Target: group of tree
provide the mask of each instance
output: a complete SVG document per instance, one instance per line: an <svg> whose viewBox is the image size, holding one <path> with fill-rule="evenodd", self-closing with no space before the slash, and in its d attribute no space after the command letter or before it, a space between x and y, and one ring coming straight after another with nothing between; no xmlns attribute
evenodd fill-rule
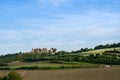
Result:
<svg viewBox="0 0 120 80"><path fill-rule="evenodd" d="M120 47L120 43L115 43L111 44L102 45L98 45L95 47L93 48L95 49L91 48L81 48L80 50L72 51L70 52L73 53L79 53L88 51L100 49L111 48Z"/></svg>
<svg viewBox="0 0 120 80"><path fill-rule="evenodd" d="M107 64L120 64L120 54L116 55L115 54L117 53L111 53L109 52L116 52L116 51L107 51L100 55L101 54L97 54L95 55L91 54L88 56L73 55L67 55L71 53L63 51L62 51L59 52L54 55L49 54L45 53L47 54L41 54L37 53L31 54L27 53L29 54L22 53L24 54L20 53L21 54L8 55L11 57L6 56L2 56L3 62L1 62L0 61L0 66L4 66L8 65L4 63L4 62L8 62L6 60L7 59L9 63L11 59L11 61L16 61L16 60L28 62L41 61L49 61L53 60L62 61L72 61L87 62L92 63ZM108 54L108 52L110 53ZM5 59L5 61L3 60Z"/></svg>
<svg viewBox="0 0 120 80"><path fill-rule="evenodd" d="M94 55L95 54L91 54L88 56L83 58L83 61L86 62L92 63L103 64L107 64L116 65L120 65L120 56L113 55L103 54L102 55L98 54Z"/></svg>
<svg viewBox="0 0 120 80"><path fill-rule="evenodd" d="M106 51L103 53L120 53L120 51L115 49L115 48L112 50Z"/></svg>
<svg viewBox="0 0 120 80"><path fill-rule="evenodd" d="M120 47L120 43L114 43L112 44L100 45L97 46L93 49L97 50L95 49L100 49L111 48Z"/></svg>
<svg viewBox="0 0 120 80"><path fill-rule="evenodd" d="M14 61L19 60L19 55L22 55L19 53L15 53L17 54L11 54L1 55L0 58L0 63L4 62L7 63L5 62L10 62Z"/></svg>
<svg viewBox="0 0 120 80"><path fill-rule="evenodd" d="M70 53L79 53L88 51L95 50L91 48L82 48L79 50L73 51Z"/></svg>
<svg viewBox="0 0 120 80"><path fill-rule="evenodd" d="M6 65L2 63L9 63L10 62L19 60L20 61L28 61L26 62L38 61L51 60L53 60L63 56L63 55L70 54L70 52L62 51L58 51L57 53L53 55L54 54L48 53L41 53L43 54L39 53L24 53L18 52L20 53L11 54L1 55L0 58L0 63L1 67L2 65Z"/></svg>

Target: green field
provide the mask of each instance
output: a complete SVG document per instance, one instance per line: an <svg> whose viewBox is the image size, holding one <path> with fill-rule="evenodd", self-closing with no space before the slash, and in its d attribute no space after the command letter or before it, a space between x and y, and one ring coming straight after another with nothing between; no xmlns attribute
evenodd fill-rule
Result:
<svg viewBox="0 0 120 80"><path fill-rule="evenodd" d="M102 49L89 51L80 53L74 53L69 55L81 55L86 56L90 54L103 54L103 52L107 51L114 50L114 48L109 48L105 49ZM120 47L116 48L115 49L120 51Z"/></svg>
<svg viewBox="0 0 120 80"><path fill-rule="evenodd" d="M23 67L30 67L35 66L44 68L48 67L54 69L54 68L57 69L57 68L60 69L58 68L65 66L63 67L72 68L76 68L74 67L79 68L95 68L101 66L97 64L86 63L82 62L71 62L63 61L59 61L59 63L51 63L50 61L46 61L32 62L26 62L14 61L16 62L9 63L8 62L9 66L4 66L0 67L1 68L6 68L6 67L11 69L15 69Z"/></svg>
<svg viewBox="0 0 120 80"><path fill-rule="evenodd" d="M95 54L101 54L106 51L114 50L114 48L108 48L106 49L102 49L96 50L85 52L82 53L82 55ZM115 48L115 49L120 51L120 46L119 48Z"/></svg>

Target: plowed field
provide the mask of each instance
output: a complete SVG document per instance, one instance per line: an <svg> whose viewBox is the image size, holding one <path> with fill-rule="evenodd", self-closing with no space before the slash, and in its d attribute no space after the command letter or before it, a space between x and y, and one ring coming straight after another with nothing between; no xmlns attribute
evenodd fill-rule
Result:
<svg viewBox="0 0 120 80"><path fill-rule="evenodd" d="M110 68L100 68L84 69L80 69L64 70L28 70L30 71L24 70L18 70L17 72L21 74L24 78L24 80L120 80L120 67L112 67ZM0 76L8 75L6 74L10 72L11 71L5 71L1 70L0 72Z"/></svg>

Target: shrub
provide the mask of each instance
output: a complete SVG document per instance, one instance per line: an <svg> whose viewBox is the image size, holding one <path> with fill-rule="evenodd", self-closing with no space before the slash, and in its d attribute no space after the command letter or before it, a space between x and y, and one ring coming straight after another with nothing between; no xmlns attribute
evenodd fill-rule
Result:
<svg viewBox="0 0 120 80"><path fill-rule="evenodd" d="M0 80L23 80L23 79L20 74L19 74L14 71L10 72L7 76L2 77Z"/></svg>
<svg viewBox="0 0 120 80"><path fill-rule="evenodd" d="M0 61L0 66L7 66L9 65L5 63L1 63Z"/></svg>

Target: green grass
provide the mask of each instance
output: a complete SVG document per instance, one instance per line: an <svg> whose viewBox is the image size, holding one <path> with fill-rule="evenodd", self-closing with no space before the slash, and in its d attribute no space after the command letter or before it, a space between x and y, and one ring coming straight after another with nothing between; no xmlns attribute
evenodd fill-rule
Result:
<svg viewBox="0 0 120 80"><path fill-rule="evenodd" d="M115 50L113 49L115 48L109 48L105 49L102 49L89 51L80 53L74 53L69 55L81 55L86 56L90 54L101 54L106 51L113 50ZM118 50L120 51L120 47L116 48L115 49Z"/></svg>
<svg viewBox="0 0 120 80"><path fill-rule="evenodd" d="M95 54L101 54L106 51L113 50L115 49L113 48L109 48L105 49L102 49L96 50L85 52L82 53L82 55ZM120 50L120 48L115 48L116 50Z"/></svg>
<svg viewBox="0 0 120 80"><path fill-rule="evenodd" d="M86 68L95 67L93 68L100 66L96 64L87 63L81 62L70 62L64 61L60 61L60 63L51 63L50 61L46 61L32 62L20 62L18 61L16 62L9 63L10 66L4 66L0 67L1 68L7 68L5 67L12 69L20 68L23 67L27 67L36 66L44 68L48 67L53 68L59 68L63 66L66 67L76 67L79 68L77 67L82 68Z"/></svg>

